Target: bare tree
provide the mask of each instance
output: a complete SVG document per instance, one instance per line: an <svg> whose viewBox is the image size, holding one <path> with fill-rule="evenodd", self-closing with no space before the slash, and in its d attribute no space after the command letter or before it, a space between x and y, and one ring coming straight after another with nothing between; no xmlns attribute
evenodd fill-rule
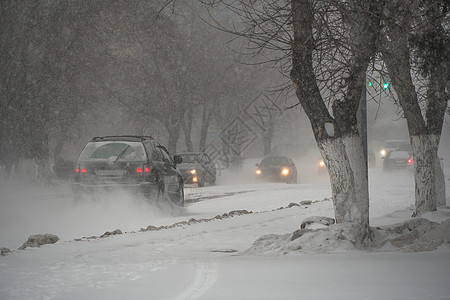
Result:
<svg viewBox="0 0 450 300"><path fill-rule="evenodd" d="M415 206L417 214L428 211L435 211L438 203L445 205L445 182L438 155L438 151L443 122L448 103L448 92L450 64L449 57L450 36L449 31L449 4L444 1L434 0L404 2L386 2L384 10L384 25L381 47L382 57L386 65L405 117L406 118L414 155L415 173ZM420 83L413 78L414 73L416 77L421 75L427 79L425 101L420 100L420 94L416 88Z"/></svg>
<svg viewBox="0 0 450 300"><path fill-rule="evenodd" d="M370 239L368 181L362 142L357 127L357 112L365 84L365 73L369 63L376 52L377 29L380 20L376 10L377 1L302 1L298 0L286 1L269 0L261 1L242 1L224 3L239 17L242 23L231 28L223 26L221 28L251 40L253 46L249 48L254 54L263 55L263 63L278 67L282 71L291 79L299 102L308 116L320 151L329 170L336 221L355 225L353 240L358 247L363 245Z"/></svg>

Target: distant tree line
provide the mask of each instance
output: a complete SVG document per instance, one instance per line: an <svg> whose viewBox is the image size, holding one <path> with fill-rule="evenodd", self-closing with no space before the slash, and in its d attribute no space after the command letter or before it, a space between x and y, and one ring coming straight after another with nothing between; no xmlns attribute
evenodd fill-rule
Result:
<svg viewBox="0 0 450 300"><path fill-rule="evenodd" d="M160 2L147 0L81 1L18 1L8 0L1 2L0 15L0 165L8 171L23 158L34 159L46 171L50 165L64 158L64 145L81 146L94 134L138 134L157 135L164 138L173 153L181 142L186 150L205 150L207 141L207 135L212 127L219 130L240 113L242 104L251 100L263 83L269 81L271 75L239 64L239 54L228 49L229 36L210 27L199 18L199 7L196 3L187 1L176 11L162 12Z"/></svg>

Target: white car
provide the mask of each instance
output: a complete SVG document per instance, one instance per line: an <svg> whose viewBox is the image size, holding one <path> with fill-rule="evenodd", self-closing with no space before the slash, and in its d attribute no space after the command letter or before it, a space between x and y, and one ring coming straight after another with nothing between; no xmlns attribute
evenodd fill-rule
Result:
<svg viewBox="0 0 450 300"><path fill-rule="evenodd" d="M384 159L389 152L395 150L400 149L398 148L410 147L410 143L408 141L402 140L386 140L384 146L380 152L382 158Z"/></svg>

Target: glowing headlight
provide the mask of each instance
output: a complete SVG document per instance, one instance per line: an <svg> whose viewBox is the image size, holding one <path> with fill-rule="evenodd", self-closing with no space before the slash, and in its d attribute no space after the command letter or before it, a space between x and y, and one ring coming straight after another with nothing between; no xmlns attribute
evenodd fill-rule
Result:
<svg viewBox="0 0 450 300"><path fill-rule="evenodd" d="M192 174L196 174L196 170L194 169L189 172Z"/></svg>
<svg viewBox="0 0 450 300"><path fill-rule="evenodd" d="M282 170L282 175L286 176L287 175L289 174L289 169L285 168Z"/></svg>
<svg viewBox="0 0 450 300"><path fill-rule="evenodd" d="M256 174L260 175L261 174L261 170L257 169L259 170L256 170Z"/></svg>
<svg viewBox="0 0 450 300"><path fill-rule="evenodd" d="M319 162L319 166L322 167L326 166L325 165L324 161L323 160Z"/></svg>

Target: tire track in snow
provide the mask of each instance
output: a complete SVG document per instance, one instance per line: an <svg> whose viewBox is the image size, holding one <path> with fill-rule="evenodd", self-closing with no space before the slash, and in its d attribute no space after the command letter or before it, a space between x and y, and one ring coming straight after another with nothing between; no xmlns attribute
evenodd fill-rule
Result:
<svg viewBox="0 0 450 300"><path fill-rule="evenodd" d="M196 261L194 264L194 275L192 280L187 288L180 294L174 299L178 300L182 300L187 299L191 300L200 299L201 296L214 285L217 280L218 276L218 267L216 262L208 261Z"/></svg>

